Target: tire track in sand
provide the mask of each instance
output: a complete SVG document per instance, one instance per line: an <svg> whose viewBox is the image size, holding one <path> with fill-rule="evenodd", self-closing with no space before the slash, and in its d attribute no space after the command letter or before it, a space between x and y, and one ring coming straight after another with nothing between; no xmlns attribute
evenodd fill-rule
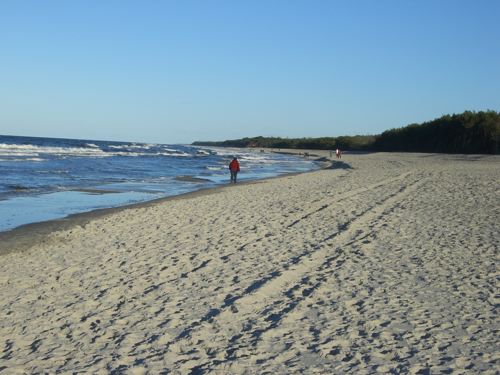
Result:
<svg viewBox="0 0 500 375"><path fill-rule="evenodd" d="M200 373L215 366L249 356L243 352L255 346L264 332L271 330L277 327L282 319L302 301L313 293L326 279L322 271L328 270L335 261L337 267L343 263L342 259L350 255L341 249L368 236L361 228L367 227L386 212L390 212L405 196L416 191L426 180L416 176L410 182L401 186L357 216L346 222L335 231L318 242L314 247L314 252L309 252L301 259L283 270L274 272L267 277L253 282L240 296L227 296L223 305L211 309L205 316L193 323L166 345L166 351L147 354L144 360L161 356L169 351L184 352L186 347L194 348L202 341L209 348L203 353L195 349L184 354L183 359L174 363L174 368L183 372ZM386 184L381 182L343 194L343 199ZM385 182L404 181L411 173L407 173ZM305 215L304 221L320 209ZM320 208L325 204L319 203Z"/></svg>

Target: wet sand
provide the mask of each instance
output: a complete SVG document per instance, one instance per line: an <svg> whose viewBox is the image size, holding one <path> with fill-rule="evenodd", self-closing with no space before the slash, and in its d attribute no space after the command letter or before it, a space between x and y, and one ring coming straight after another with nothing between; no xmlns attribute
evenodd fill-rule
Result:
<svg viewBox="0 0 500 375"><path fill-rule="evenodd" d="M218 188L118 209L108 209L41 224L34 224L0 235L0 341L0 373L26 372L155 373L322 373L497 373L499 357L498 332L498 258L500 157L492 156L375 153L358 155L346 154L326 170ZM313 152L327 158L329 152Z"/></svg>

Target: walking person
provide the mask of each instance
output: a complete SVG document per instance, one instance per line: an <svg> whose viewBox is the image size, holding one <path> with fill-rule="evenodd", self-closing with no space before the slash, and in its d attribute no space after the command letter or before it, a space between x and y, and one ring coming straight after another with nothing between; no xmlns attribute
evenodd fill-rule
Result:
<svg viewBox="0 0 500 375"><path fill-rule="evenodd" d="M341 158L341 153L340 149L336 149L336 156L337 158Z"/></svg>
<svg viewBox="0 0 500 375"><path fill-rule="evenodd" d="M237 181L237 174L240 170L240 165L236 157L235 156L231 162L230 161L229 167L231 178L231 183L236 183Z"/></svg>

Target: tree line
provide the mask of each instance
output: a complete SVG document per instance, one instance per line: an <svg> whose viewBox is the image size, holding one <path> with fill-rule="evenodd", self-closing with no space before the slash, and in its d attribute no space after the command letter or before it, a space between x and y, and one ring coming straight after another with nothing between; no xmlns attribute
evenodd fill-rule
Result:
<svg viewBox="0 0 500 375"><path fill-rule="evenodd" d="M212 142L196 141L193 145L243 148L248 147L333 150L338 148L343 150L358 151L389 151L412 152L451 153L482 154L498 154L500 137L500 112L492 111L466 111L460 114L447 115L421 124L411 124L404 127L391 129L377 135L363 135L330 137L308 138L250 137L239 139Z"/></svg>

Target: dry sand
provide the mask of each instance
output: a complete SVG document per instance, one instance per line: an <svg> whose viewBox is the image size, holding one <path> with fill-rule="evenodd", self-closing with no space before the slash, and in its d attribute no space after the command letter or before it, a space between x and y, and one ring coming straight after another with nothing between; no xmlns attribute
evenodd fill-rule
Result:
<svg viewBox="0 0 500 375"><path fill-rule="evenodd" d="M0 256L0 373L100 373L247 374L480 373L499 373L498 311L499 194L500 158L496 156L382 154L346 155L330 169L216 189L204 193L96 215L93 219L52 225L51 232L32 236L28 247L29 227L21 237L5 236L10 251Z"/></svg>

